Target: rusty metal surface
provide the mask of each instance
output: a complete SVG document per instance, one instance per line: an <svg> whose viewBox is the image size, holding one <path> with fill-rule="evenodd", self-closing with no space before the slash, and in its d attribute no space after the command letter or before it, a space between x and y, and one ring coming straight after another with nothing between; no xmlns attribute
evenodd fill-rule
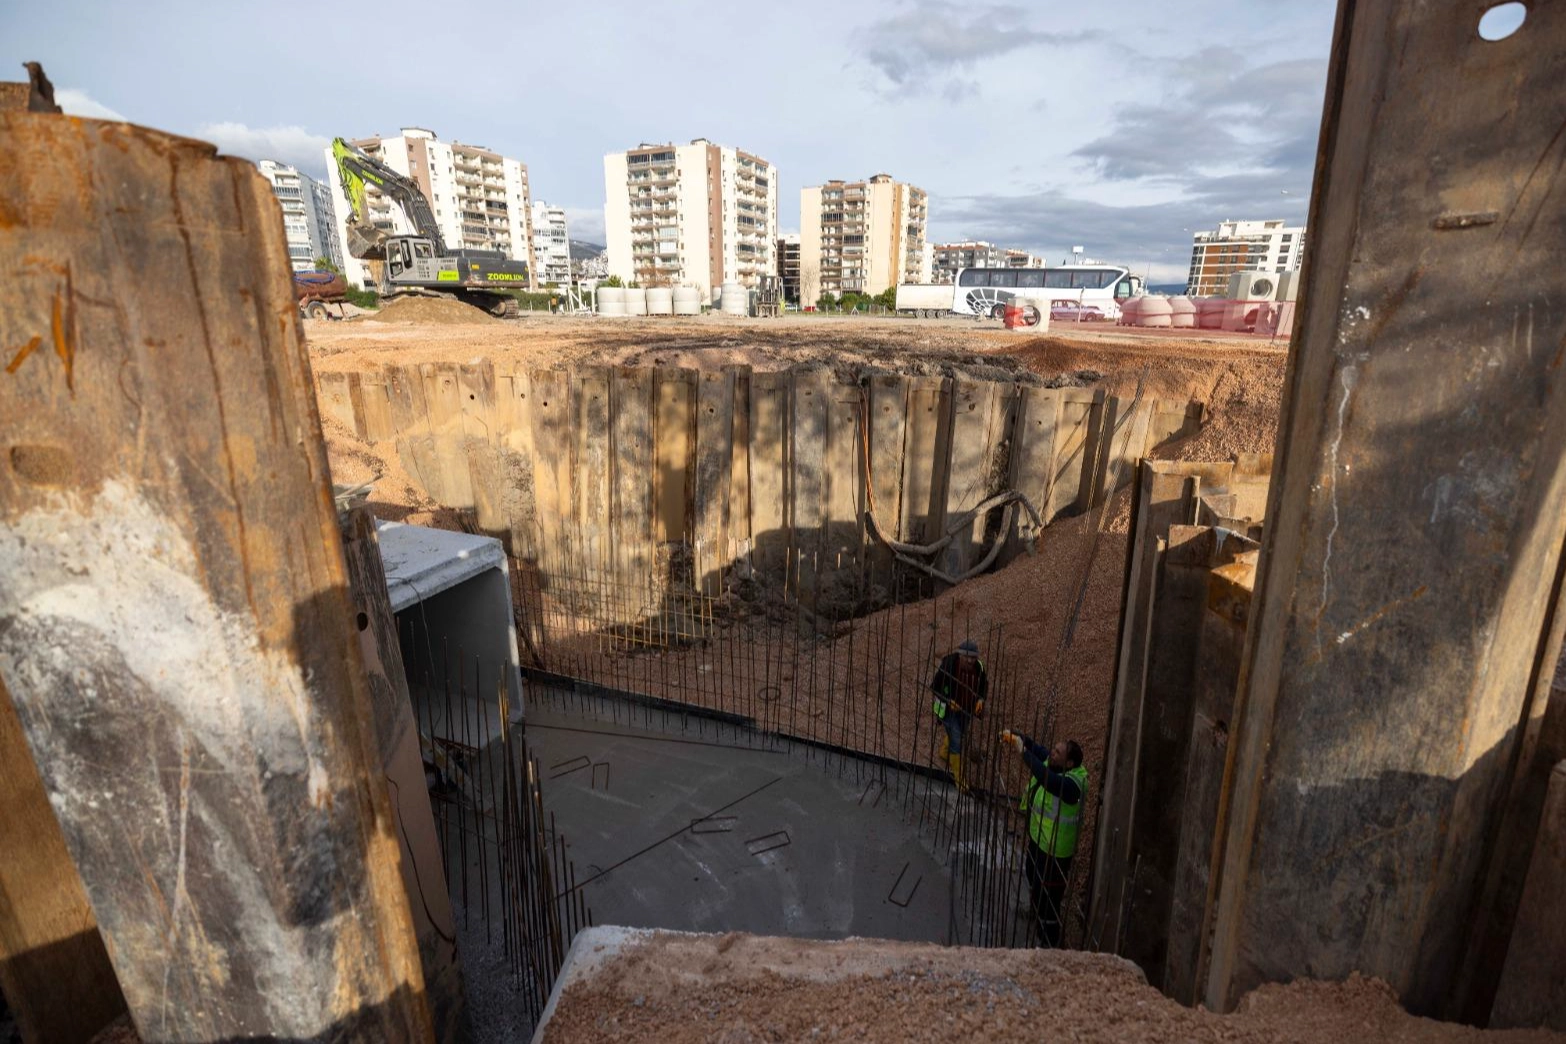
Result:
<svg viewBox="0 0 1566 1044"><path fill-rule="evenodd" d="M430 1039L417 948L398 868L398 845L381 776L305 350L299 332L278 211L264 180L244 161L217 159L211 146L128 125L12 112L0 114L0 254L13 262L0 288L0 674L6 683L137 1026L146 1039Z"/></svg>
<svg viewBox="0 0 1566 1044"><path fill-rule="evenodd" d="M1566 4L1532 4L1524 27L1504 41L1481 41L1476 26L1488 3L1389 2L1340 6L1312 207L1302 315L1291 360L1239 724L1232 746L1233 796L1226 814L1208 1005L1223 1010L1256 983L1308 975L1335 980L1355 970L1387 979L1415 1013L1447 1009L1489 852L1487 841L1517 755L1519 726L1542 714L1531 682L1548 643L1546 622L1566 527L1566 300L1559 275L1566 212ZM1490 222L1456 219L1494 212Z"/></svg>

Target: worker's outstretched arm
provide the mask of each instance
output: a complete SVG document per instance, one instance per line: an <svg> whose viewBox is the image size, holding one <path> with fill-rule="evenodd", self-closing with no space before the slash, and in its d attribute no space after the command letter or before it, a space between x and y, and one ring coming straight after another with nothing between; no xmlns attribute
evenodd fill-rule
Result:
<svg viewBox="0 0 1566 1044"><path fill-rule="evenodd" d="M1048 763L1049 751L1024 735L1022 755L1027 766L1034 777L1047 792L1058 796L1064 804L1075 804L1081 800L1081 789L1077 782L1065 774L1054 770Z"/></svg>

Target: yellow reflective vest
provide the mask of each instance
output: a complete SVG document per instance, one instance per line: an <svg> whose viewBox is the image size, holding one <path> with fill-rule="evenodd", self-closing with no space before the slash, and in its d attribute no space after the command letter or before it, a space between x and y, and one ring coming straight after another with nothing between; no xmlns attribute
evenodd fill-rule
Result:
<svg viewBox="0 0 1566 1044"><path fill-rule="evenodd" d="M1028 832L1031 839L1045 853L1060 860L1074 855L1081 821L1081 810L1087 799L1087 770L1080 765L1066 771L1064 775L1077 783L1080 793L1077 803L1063 804L1059 795L1050 793L1036 778L1030 778L1019 807L1029 812Z"/></svg>

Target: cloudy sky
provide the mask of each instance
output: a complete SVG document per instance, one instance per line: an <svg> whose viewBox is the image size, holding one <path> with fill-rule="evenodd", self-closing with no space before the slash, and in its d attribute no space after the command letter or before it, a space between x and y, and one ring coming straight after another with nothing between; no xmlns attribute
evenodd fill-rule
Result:
<svg viewBox="0 0 1566 1044"><path fill-rule="evenodd" d="M534 196L568 208L573 237L602 242L602 154L639 144L704 137L762 155L779 167L782 229L798 229L799 188L831 178L857 179L883 171L929 190L933 239L981 238L1058 259L1078 243L1093 257L1151 268L1153 281L1184 281L1191 231L1227 218L1305 217L1334 9L1330 0L1027 2L1011 4L933 0L795 0L773 4L606 0L584 4L347 2L294 4L0 0L0 79L22 79L21 61L41 60L70 112L132 121L207 139L234 155L277 158L324 177L322 148L333 135L366 136L413 124L520 158L530 167Z"/></svg>

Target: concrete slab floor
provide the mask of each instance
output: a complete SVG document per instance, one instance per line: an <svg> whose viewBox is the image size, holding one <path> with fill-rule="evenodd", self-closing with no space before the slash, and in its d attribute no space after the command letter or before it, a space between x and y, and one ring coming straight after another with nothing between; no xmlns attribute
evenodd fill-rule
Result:
<svg viewBox="0 0 1566 1044"><path fill-rule="evenodd" d="M846 770L817 751L755 747L757 733L710 722L681 731L677 717L609 707L607 700L528 700L526 738L539 765L546 812L553 812L595 923L706 932L736 931L826 939L854 936L947 942L953 913L950 875L890 796L880 802L869 771L850 761Z"/></svg>

